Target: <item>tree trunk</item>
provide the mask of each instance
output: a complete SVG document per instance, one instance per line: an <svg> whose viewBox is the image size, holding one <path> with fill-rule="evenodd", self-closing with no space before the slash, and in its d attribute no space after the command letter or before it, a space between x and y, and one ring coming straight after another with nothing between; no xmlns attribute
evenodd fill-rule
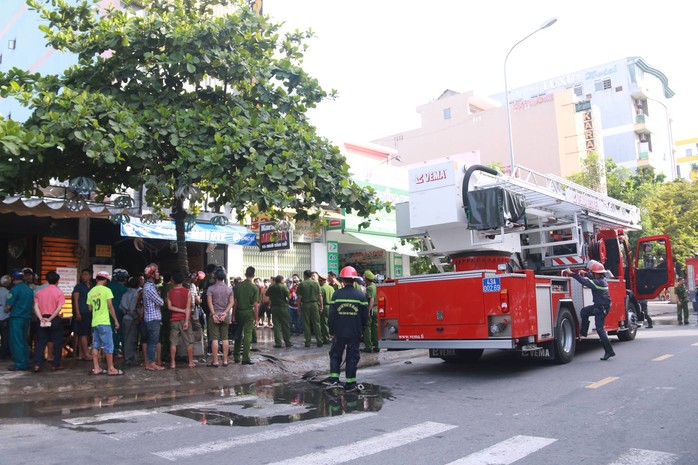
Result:
<svg viewBox="0 0 698 465"><path fill-rule="evenodd" d="M185 223L187 212L184 210L182 200L177 199L171 215L175 222L176 231L177 253L177 269L182 271L187 279L189 277L189 271L187 245L185 237Z"/></svg>

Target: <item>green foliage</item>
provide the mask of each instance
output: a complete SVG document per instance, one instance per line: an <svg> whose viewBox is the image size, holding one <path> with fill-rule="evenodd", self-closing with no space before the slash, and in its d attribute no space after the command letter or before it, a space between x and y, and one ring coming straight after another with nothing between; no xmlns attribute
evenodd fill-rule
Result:
<svg viewBox="0 0 698 465"><path fill-rule="evenodd" d="M598 154L595 151L587 155L582 161L582 171L573 175L569 176L570 180L576 183L587 187L592 190L600 192L603 191L603 175L602 166L600 162Z"/></svg>
<svg viewBox="0 0 698 465"><path fill-rule="evenodd" d="M235 1L233 14L215 17L212 8L229 3L225 0L155 0L144 2L145 15L114 9L99 17L94 1L28 0L30 7L39 11L45 22L41 27L51 48L76 54L80 62L60 75L42 76L15 69L0 74L0 95L14 97L34 111L24 128L40 140L54 140L54 145L23 148L21 157L28 162L8 175L0 171L1 194L34 191L50 179L92 176L101 192L110 193L145 186L146 201L157 210L173 207L175 220L181 224L187 200L201 203L205 197L213 210L228 204L235 208L240 220L250 211L261 211L282 217L284 209L295 209L297 219L314 218L319 205L347 208L366 218L387 206L373 197L372 189L363 189L351 181L345 158L328 140L317 135L305 113L329 95L301 67L309 32L278 33L281 26L255 14L244 1ZM3 163L17 161L14 140L4 140ZM197 187L199 195L185 199L174 194L184 187Z"/></svg>
<svg viewBox="0 0 698 465"><path fill-rule="evenodd" d="M607 191L609 196L640 208L642 231L629 231L630 244L633 249L638 237L665 234L669 234L675 261L682 268L686 258L694 256L698 249L698 184L679 180L669 183L665 183L666 177L662 174L657 175L653 167L641 167L634 174L626 168L620 167L611 159L606 159L606 170ZM587 183L595 175L585 167L585 171L569 178L574 181L591 188Z"/></svg>

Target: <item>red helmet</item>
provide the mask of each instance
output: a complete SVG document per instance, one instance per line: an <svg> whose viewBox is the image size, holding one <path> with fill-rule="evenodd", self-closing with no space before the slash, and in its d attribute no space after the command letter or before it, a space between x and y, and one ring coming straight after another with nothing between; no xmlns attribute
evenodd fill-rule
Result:
<svg viewBox="0 0 698 465"><path fill-rule="evenodd" d="M592 273L597 273L602 274L606 272L605 268L604 267L601 263L598 262L594 262L590 264L589 269Z"/></svg>
<svg viewBox="0 0 698 465"><path fill-rule="evenodd" d="M356 269L351 266L347 266L343 268L342 268L340 272L340 278L358 278L358 274L356 270Z"/></svg>
<svg viewBox="0 0 698 465"><path fill-rule="evenodd" d="M158 265L154 263L151 263L146 267L144 271L144 275L147 277L149 277L153 274L158 270Z"/></svg>

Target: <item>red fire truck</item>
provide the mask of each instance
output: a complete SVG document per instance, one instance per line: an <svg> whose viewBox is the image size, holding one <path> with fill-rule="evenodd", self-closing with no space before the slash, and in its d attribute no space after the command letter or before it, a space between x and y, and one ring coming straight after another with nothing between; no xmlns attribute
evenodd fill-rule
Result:
<svg viewBox="0 0 698 465"><path fill-rule="evenodd" d="M605 323L607 332L626 342L635 339L640 314L638 300L655 298L662 289L673 285L674 271L669 236L641 237L635 251L631 250L625 230L639 230L640 215L637 208L553 175L543 175L518 166L511 177L481 165L467 166L465 158L455 156L417 166L409 171L409 202L397 205L398 233L401 237L421 238L423 246L422 254L431 258L439 273L388 280L378 286L377 298L380 324L380 347L392 349L428 348L431 356L450 361L473 361L479 359L485 349L517 350L522 356L542 358L565 364L573 359L579 334L581 308L592 303L590 290L562 274L563 269L582 270L591 259L601 262L608 271L612 306ZM444 259L455 271L444 272Z"/></svg>

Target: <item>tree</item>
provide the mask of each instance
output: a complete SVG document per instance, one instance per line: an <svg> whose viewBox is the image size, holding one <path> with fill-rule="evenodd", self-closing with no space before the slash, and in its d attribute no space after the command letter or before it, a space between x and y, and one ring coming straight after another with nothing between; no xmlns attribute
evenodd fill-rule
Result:
<svg viewBox="0 0 698 465"><path fill-rule="evenodd" d="M93 177L101 196L143 186L146 200L159 214L168 209L176 224L179 269L188 269L184 227L205 199L213 210L231 204L240 220L251 211L261 211L280 219L291 209L297 219L317 219L320 205L350 209L367 218L382 208L391 208L374 197L372 189L363 189L351 180L345 158L328 140L317 135L305 112L330 95L300 67L310 32L279 33L280 25L256 15L244 2L221 0L154 0L144 3L144 15L128 10L109 10L100 15L93 0L82 0L71 6L64 0L27 0L47 22L40 26L51 48L76 54L79 63L59 75L40 76L15 69L0 75L1 95L14 97L34 111L23 126L57 142L52 147L27 149L20 154L25 163L11 177L0 174L0 196L19 192L36 194L51 178ZM232 12L222 16L214 15L214 8L232 3ZM17 162L17 155L0 160L1 164Z"/></svg>
<svg viewBox="0 0 698 465"><path fill-rule="evenodd" d="M595 152L590 152L582 161L582 171L567 177L572 181L576 183L587 187L595 191L603 192L606 187L604 183L604 164L600 162L599 155Z"/></svg>

